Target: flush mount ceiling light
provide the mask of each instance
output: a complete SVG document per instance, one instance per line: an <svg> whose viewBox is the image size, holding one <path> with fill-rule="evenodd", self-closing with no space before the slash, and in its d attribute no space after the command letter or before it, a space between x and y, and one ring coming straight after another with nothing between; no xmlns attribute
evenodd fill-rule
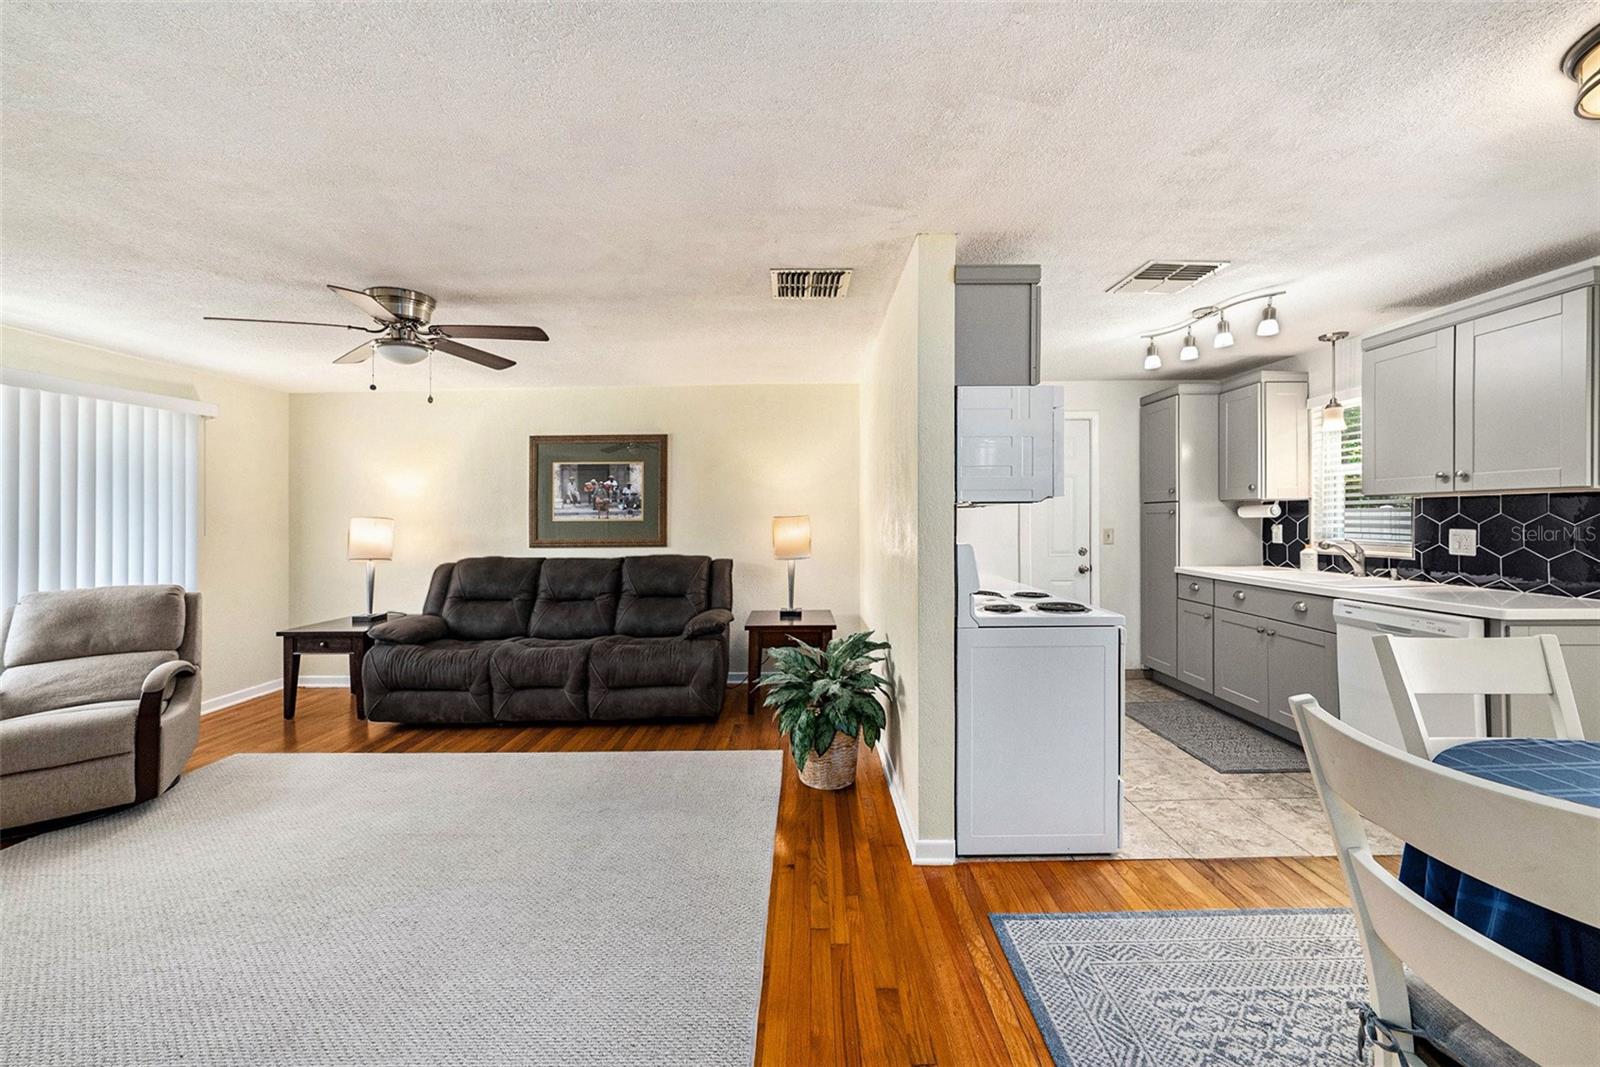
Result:
<svg viewBox="0 0 1600 1067"><path fill-rule="evenodd" d="M1348 331L1332 331L1318 336L1318 340L1330 343L1330 398L1322 410L1321 416L1325 427L1339 429L1344 426L1344 409L1336 394L1337 362L1337 342L1348 336Z"/></svg>
<svg viewBox="0 0 1600 1067"><path fill-rule="evenodd" d="M1162 359L1155 341L1152 337L1148 342L1143 366L1146 371L1151 371L1160 369L1162 365Z"/></svg>
<svg viewBox="0 0 1600 1067"><path fill-rule="evenodd" d="M420 341L403 338L388 340L375 341L375 349L377 354L397 364L410 365L421 362L430 355L431 349Z"/></svg>
<svg viewBox="0 0 1600 1067"><path fill-rule="evenodd" d="M1262 312L1261 319L1256 328L1256 335L1261 337L1276 336L1280 329L1275 308L1269 300Z"/></svg>
<svg viewBox="0 0 1600 1067"><path fill-rule="evenodd" d="M1201 354L1194 333L1194 326L1214 316L1217 320L1213 346L1219 350L1235 345L1235 336L1226 315L1226 310L1240 305L1262 300L1267 301L1255 334L1260 337L1276 336L1279 332L1279 321L1271 299L1285 294L1284 289L1242 297L1219 304L1194 309L1189 318L1181 323L1142 335L1149 340L1144 366L1146 370L1160 369L1161 363L1155 342L1156 338L1180 331L1184 332L1183 344L1179 354L1180 361L1195 361Z"/></svg>
<svg viewBox="0 0 1600 1067"><path fill-rule="evenodd" d="M1578 95L1574 105L1574 112L1578 117L1591 120L1600 120L1600 25L1596 25L1578 39L1565 54L1560 65L1561 72L1579 84Z"/></svg>

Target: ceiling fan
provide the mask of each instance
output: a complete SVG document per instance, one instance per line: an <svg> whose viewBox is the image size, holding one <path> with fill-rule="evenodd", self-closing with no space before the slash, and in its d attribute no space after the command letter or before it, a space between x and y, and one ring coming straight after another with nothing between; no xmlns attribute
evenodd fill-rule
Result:
<svg viewBox="0 0 1600 1067"><path fill-rule="evenodd" d="M398 287L376 286L358 290L329 284L326 288L349 301L376 322L376 327L294 320L207 316L205 320L322 326L363 332L377 335L333 361L337 364L357 364L368 361L375 354L399 364L414 364L425 360L435 349L497 371L515 366L514 361L459 342L458 338L549 341L548 333L536 326L491 325L434 325L430 320L437 301L426 293Z"/></svg>

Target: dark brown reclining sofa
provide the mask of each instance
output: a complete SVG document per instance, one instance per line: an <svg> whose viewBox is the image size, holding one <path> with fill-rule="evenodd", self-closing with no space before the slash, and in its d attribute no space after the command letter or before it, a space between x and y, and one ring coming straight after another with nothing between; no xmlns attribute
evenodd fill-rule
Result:
<svg viewBox="0 0 1600 1067"><path fill-rule="evenodd" d="M665 554L612 558L546 558L478 557L442 564L435 570L422 614L405 616L373 626L374 645L364 658L363 679L367 716L374 721L438 724L716 717L720 713L727 682L732 591L732 560Z"/></svg>

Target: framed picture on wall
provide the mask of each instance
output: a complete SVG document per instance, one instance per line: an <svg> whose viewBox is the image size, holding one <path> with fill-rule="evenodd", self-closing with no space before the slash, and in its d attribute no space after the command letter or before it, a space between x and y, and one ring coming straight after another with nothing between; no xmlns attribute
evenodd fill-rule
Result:
<svg viewBox="0 0 1600 1067"><path fill-rule="evenodd" d="M668 440L666 435L568 435L560 436L529 436L529 547L657 547L667 545Z"/></svg>

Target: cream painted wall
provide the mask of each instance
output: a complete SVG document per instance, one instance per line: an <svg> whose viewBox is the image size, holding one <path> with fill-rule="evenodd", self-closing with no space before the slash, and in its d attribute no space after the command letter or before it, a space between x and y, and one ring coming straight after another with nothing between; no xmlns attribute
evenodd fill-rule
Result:
<svg viewBox="0 0 1600 1067"><path fill-rule="evenodd" d="M786 565L772 558L769 520L776 514L810 514L813 527L813 557L798 563L797 604L833 610L843 628L859 624L858 431L857 387L853 385L520 389L439 393L431 406L416 392L296 394L290 400L292 615L301 622L347 614L363 605L363 566L344 558L348 518L380 514L396 518L395 560L377 565L378 608L418 612L436 564L473 555L619 555L632 551L704 554L734 559L735 622L732 670L744 671L743 615L751 609L781 607L786 594ZM669 545L663 549L531 549L527 541L529 435L575 433L664 433L669 435ZM345 673L342 659L317 656L301 668L309 675Z"/></svg>
<svg viewBox="0 0 1600 1067"><path fill-rule="evenodd" d="M7 366L78 380L216 403L220 414L205 422L199 579L203 599L202 690L207 701L280 679L281 647L274 631L289 621L288 486L287 470L289 397L284 393L187 368L154 362L10 327L0 327L0 362Z"/></svg>
<svg viewBox="0 0 1600 1067"><path fill-rule="evenodd" d="M878 333L864 360L861 390L861 590L863 618L894 645L891 665L897 689L883 746L893 766L915 858L953 858L955 773L954 650L954 236L924 234L915 240Z"/></svg>

